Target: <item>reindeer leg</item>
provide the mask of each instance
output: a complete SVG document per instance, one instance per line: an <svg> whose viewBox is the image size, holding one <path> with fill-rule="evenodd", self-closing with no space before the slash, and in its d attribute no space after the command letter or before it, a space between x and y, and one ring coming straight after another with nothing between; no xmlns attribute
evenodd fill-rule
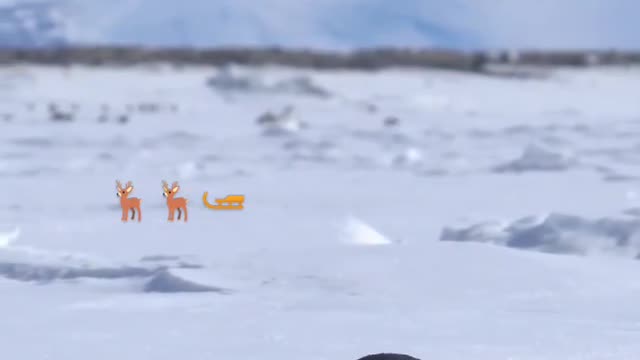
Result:
<svg viewBox="0 0 640 360"><path fill-rule="evenodd" d="M187 208L186 206L183 208L184 212L184 222L187 222L188 216Z"/></svg>
<svg viewBox="0 0 640 360"><path fill-rule="evenodd" d="M122 211L122 215L121 220L124 222L128 221L127 220L128 212L127 214L127 209L123 208Z"/></svg>
<svg viewBox="0 0 640 360"><path fill-rule="evenodd" d="M134 208L132 208L130 209L132 213L131 220L134 220L136 213L136 209Z"/></svg>
<svg viewBox="0 0 640 360"><path fill-rule="evenodd" d="M182 212L180 208L175 209L177 210L178 214L177 220L180 220L181 218Z"/></svg>

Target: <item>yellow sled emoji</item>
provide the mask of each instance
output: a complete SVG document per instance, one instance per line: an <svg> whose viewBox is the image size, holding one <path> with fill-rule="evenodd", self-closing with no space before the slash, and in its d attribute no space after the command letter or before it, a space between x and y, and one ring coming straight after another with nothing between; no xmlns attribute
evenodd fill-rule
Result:
<svg viewBox="0 0 640 360"><path fill-rule="evenodd" d="M222 199L215 199L216 204L215 205L208 202L207 198L208 196L208 192L203 193L203 202L206 207L213 210L240 210L244 209L244 199L245 199L244 195L230 195Z"/></svg>

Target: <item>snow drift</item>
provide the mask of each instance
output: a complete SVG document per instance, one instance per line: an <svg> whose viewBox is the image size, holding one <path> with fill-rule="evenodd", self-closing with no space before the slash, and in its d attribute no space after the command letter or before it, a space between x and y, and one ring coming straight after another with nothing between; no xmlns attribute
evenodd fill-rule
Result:
<svg viewBox="0 0 640 360"><path fill-rule="evenodd" d="M174 293L179 292L213 292L225 294L228 293L228 290L218 287L199 283L181 276L170 270L166 269L162 269L155 272L149 280L144 286L144 292Z"/></svg>
<svg viewBox="0 0 640 360"><path fill-rule="evenodd" d="M6 247L10 245L18 239L20 235L20 229L21 228L17 227L15 229L9 232L6 232L0 233L0 248L2 248Z"/></svg>
<svg viewBox="0 0 640 360"><path fill-rule="evenodd" d="M520 156L515 159L494 167L492 171L503 173L509 172L518 173L530 171L564 171L577 164L577 161L570 156L535 145L531 145L526 147Z"/></svg>
<svg viewBox="0 0 640 360"><path fill-rule="evenodd" d="M350 217L343 228L342 239L345 243L362 246L376 246L393 244L394 243L371 226L356 218Z"/></svg>
<svg viewBox="0 0 640 360"><path fill-rule="evenodd" d="M259 94L278 95L299 95L326 98L331 96L331 92L319 85L315 84L311 78L307 76L294 76L273 81L268 81L257 76L237 74L233 67L222 67L218 72L207 80L207 85L218 92L229 93Z"/></svg>
<svg viewBox="0 0 640 360"><path fill-rule="evenodd" d="M228 290L198 281L197 271L202 267L181 262L175 264L152 264L148 266L120 264L100 261L78 254L50 251L24 247L8 247L0 249L0 276L8 279L27 282L50 283L61 280L89 279L112 280L143 280L142 292L178 293L183 292L208 292L227 293ZM141 261L148 262L152 260L166 259L179 260L181 257L173 257L159 258L155 256L142 257Z"/></svg>
<svg viewBox="0 0 640 360"><path fill-rule="evenodd" d="M519 219L509 223L491 222L486 222L456 229L445 226L440 237L440 241L480 242L496 244L513 248L533 250L550 253L560 254L593 255L610 254L634 258L640 258L640 218L610 218L590 219L579 216L556 213L552 213L547 216L541 217L530 216Z"/></svg>

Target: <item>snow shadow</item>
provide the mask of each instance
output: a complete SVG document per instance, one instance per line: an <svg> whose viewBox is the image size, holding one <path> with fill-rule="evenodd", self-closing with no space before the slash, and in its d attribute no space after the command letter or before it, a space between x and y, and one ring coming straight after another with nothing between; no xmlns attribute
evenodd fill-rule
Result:
<svg viewBox="0 0 640 360"><path fill-rule="evenodd" d="M127 265L98 265L88 259L82 259L72 254L57 254L35 249L8 248L0 249L0 276L17 281L49 284L58 281L82 279L117 280L142 280L141 291L151 293L159 292L164 293L209 292L228 294L230 290L197 281L177 272L178 269L198 269L202 266L183 263L181 262L176 265L133 266ZM165 260L171 257L167 256Z"/></svg>
<svg viewBox="0 0 640 360"><path fill-rule="evenodd" d="M457 229L446 227L441 231L440 241L477 242L490 243L515 248L558 254L589 255L604 255L608 254L632 258L640 258L640 218L608 218L590 219L579 216L555 213L551 213L547 216L539 218L531 216L522 218L509 223L489 222L481 223Z"/></svg>
<svg viewBox="0 0 640 360"><path fill-rule="evenodd" d="M530 145L524 149L521 155L517 158L502 164L493 167L492 171L498 173L518 173L534 171L565 171L578 164L576 160L563 154L535 145Z"/></svg>
<svg viewBox="0 0 640 360"><path fill-rule="evenodd" d="M229 294L230 290L219 287L201 284L197 282L184 278L173 273L167 269L161 269L163 270L156 271L152 277L146 282L143 288L143 292L154 293L198 292L213 292L223 294Z"/></svg>

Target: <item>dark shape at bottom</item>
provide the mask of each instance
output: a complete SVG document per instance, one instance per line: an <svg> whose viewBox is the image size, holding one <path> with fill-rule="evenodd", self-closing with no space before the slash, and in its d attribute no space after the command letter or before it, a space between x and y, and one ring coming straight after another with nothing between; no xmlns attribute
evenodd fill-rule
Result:
<svg viewBox="0 0 640 360"><path fill-rule="evenodd" d="M368 355L357 360L421 360L414 357L407 355L403 354L389 353L379 353L381 354L376 354Z"/></svg>

